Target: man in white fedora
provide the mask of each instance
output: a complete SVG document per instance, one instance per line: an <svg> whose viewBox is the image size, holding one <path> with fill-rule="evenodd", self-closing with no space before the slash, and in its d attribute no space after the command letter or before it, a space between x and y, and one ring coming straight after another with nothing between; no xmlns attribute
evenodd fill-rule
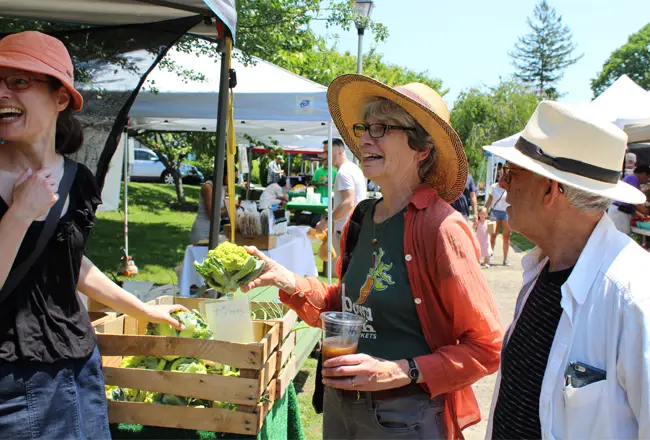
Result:
<svg viewBox="0 0 650 440"><path fill-rule="evenodd" d="M484 147L490 152L507 160L502 183L507 187L508 217L511 228L521 233L538 246L523 261L523 285L517 302L514 320L505 337L487 436L493 439L595 439L650 438L650 290L646 276L650 266L650 255L628 237L618 231L606 212L613 199L637 205L646 199L639 190L619 180L625 156L627 137L620 129L574 107L550 101L540 103L514 147Z"/></svg>

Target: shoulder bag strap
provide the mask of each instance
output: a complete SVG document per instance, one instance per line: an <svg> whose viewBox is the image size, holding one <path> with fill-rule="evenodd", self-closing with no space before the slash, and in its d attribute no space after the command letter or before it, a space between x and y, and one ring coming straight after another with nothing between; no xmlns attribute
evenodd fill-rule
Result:
<svg viewBox="0 0 650 440"><path fill-rule="evenodd" d="M0 292L0 304L11 294L31 268L43 251L55 231L68 195L76 174L77 168L77 163L67 158L64 158L64 173L59 185L58 191L59 199L50 210L47 217L42 231L31 254L19 265L11 270Z"/></svg>

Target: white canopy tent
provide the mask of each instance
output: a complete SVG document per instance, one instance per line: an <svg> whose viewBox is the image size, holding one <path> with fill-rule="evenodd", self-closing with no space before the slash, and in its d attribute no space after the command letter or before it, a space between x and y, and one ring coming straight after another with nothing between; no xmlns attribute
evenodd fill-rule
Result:
<svg viewBox="0 0 650 440"><path fill-rule="evenodd" d="M79 0L0 0L0 9L2 16L38 20L43 20L92 25L121 25L149 23L176 19L198 15L210 17L215 15L227 25L233 36L235 32L236 14L235 0ZM191 33L211 37L216 36L217 29L214 23L203 22L191 30Z"/></svg>
<svg viewBox="0 0 650 440"><path fill-rule="evenodd" d="M236 59L239 52L235 51L231 66L236 71L237 85L234 89L234 118L238 143L246 143L245 134L267 143L270 137L277 141L288 151L298 152L302 149L310 151L322 151L322 141L327 137L330 118L326 96L327 88L258 58L253 58L253 63L246 65ZM149 75L129 113L131 130L180 131L212 131L216 125L217 112L214 104L218 98L218 80L213 73L219 69L219 61L206 56L198 57L194 55L171 50L166 58L179 66L203 76L206 80L184 81L175 73L158 66ZM119 84L121 79L108 70L95 77L95 85L109 92Z"/></svg>

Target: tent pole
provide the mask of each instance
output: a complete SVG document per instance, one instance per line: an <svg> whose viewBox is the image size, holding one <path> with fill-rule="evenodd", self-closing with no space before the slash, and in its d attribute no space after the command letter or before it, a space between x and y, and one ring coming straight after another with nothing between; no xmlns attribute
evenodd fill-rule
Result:
<svg viewBox="0 0 650 440"><path fill-rule="evenodd" d="M130 255L129 254L128 231L128 168L129 150L128 152L129 141L127 132L125 131L123 135L124 137L124 168L123 172L124 176L124 198L123 202L124 210L124 233L125 247L124 251L126 256Z"/></svg>
<svg viewBox="0 0 650 440"><path fill-rule="evenodd" d="M246 196L245 200L250 200L250 187L251 183L252 165L253 167L252 160L253 160L252 155L252 150L253 148L250 144L247 148L247 158L249 166L247 176Z"/></svg>
<svg viewBox="0 0 650 440"><path fill-rule="evenodd" d="M214 249L219 243L219 235L221 223L221 202L223 189L224 163L226 148L226 130L228 118L229 85L230 81L229 74L231 61L232 41L230 35L224 36L224 50L221 55L221 66L218 101L216 135L216 142L214 162L213 183L212 201L210 217L210 225L209 248Z"/></svg>
<svg viewBox="0 0 650 440"><path fill-rule="evenodd" d="M332 122L331 118L328 125L328 158L327 156L328 164L328 208L327 212L328 234L328 245L327 275L328 284L332 284L332 256L331 252L333 241L333 235L336 233L333 230L333 223L332 194L333 190L332 173L332 153L333 149L332 140L333 137Z"/></svg>

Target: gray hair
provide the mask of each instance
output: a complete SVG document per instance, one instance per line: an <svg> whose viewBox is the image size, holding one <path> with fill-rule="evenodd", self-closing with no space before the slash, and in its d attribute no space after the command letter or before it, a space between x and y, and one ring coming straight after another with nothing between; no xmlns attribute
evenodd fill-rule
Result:
<svg viewBox="0 0 650 440"><path fill-rule="evenodd" d="M427 181L434 167L437 157L437 152L432 138L424 128L403 108L389 99L377 97L372 97L367 100L364 105L363 114L364 121L370 117L374 117L380 120L391 124L415 128L415 131L405 131L408 138L408 144L410 148L416 151L424 151L431 150L426 158L418 164L418 175L421 182Z"/></svg>
<svg viewBox="0 0 650 440"><path fill-rule="evenodd" d="M581 211L590 212L602 212L607 210L611 204L612 200L595 194L572 187L568 185L561 185L564 191L564 195L572 206Z"/></svg>

